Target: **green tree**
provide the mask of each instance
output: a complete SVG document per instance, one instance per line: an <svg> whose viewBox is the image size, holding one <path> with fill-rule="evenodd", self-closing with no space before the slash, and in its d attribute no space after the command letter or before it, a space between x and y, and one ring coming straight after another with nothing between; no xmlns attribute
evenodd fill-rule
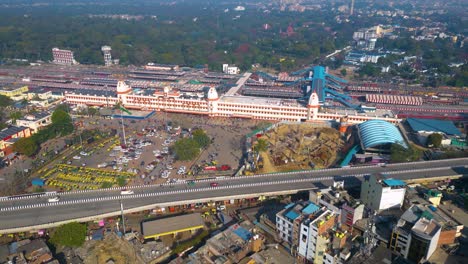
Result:
<svg viewBox="0 0 468 264"><path fill-rule="evenodd" d="M57 228L52 234L50 241L53 244L57 246L80 247L85 242L85 238L87 233L87 228L85 224L81 224L76 222L65 224Z"/></svg>
<svg viewBox="0 0 468 264"><path fill-rule="evenodd" d="M198 130L193 131L192 135L193 141L194 139L201 148L206 148L211 142L210 138L208 136L205 132L205 131L201 129L196 129Z"/></svg>
<svg viewBox="0 0 468 264"><path fill-rule="evenodd" d="M12 106L11 105L13 104L13 100L10 98L4 95L0 95L0 107Z"/></svg>
<svg viewBox="0 0 468 264"><path fill-rule="evenodd" d="M177 159L182 161L191 160L198 156L200 152L200 147L196 141L192 139L188 138L183 138L175 142L174 146L172 148L175 154Z"/></svg>
<svg viewBox="0 0 468 264"><path fill-rule="evenodd" d="M369 77L377 76L379 73L379 69L369 63L368 63L361 67L359 71L358 71L360 76L371 76Z"/></svg>
<svg viewBox="0 0 468 264"><path fill-rule="evenodd" d="M61 109L56 109L51 116L52 124L61 124L59 125L66 124L70 124L72 123L70 115L65 111Z"/></svg>
<svg viewBox="0 0 468 264"><path fill-rule="evenodd" d="M267 150L268 148L268 142L266 140L262 139L258 139L257 142L254 147L254 150L259 152L263 152Z"/></svg>
<svg viewBox="0 0 468 264"><path fill-rule="evenodd" d="M343 68L343 70L342 68L340 72L342 76L346 76L347 74L347 70Z"/></svg>
<svg viewBox="0 0 468 264"><path fill-rule="evenodd" d="M127 182L125 177L124 177L121 176L117 178L117 184L121 187L125 186Z"/></svg>
<svg viewBox="0 0 468 264"><path fill-rule="evenodd" d="M13 147L14 151L18 152L27 156L31 156L35 154L39 148L38 144L37 143L32 137L27 137L29 138L21 138L16 142L13 145Z"/></svg>
<svg viewBox="0 0 468 264"><path fill-rule="evenodd" d="M391 155L391 161L394 162L399 162L418 161L421 157L423 152L413 146L408 146L408 148L404 148L404 147L398 144L392 144L390 149Z"/></svg>
<svg viewBox="0 0 468 264"><path fill-rule="evenodd" d="M112 183L108 182L104 182L101 184L101 188L111 188L113 186Z"/></svg>
<svg viewBox="0 0 468 264"><path fill-rule="evenodd" d="M43 187L37 186L36 186L33 191L35 193L40 193L45 192L45 189Z"/></svg>
<svg viewBox="0 0 468 264"><path fill-rule="evenodd" d="M51 117L52 121L51 128L54 132L55 130L56 135L65 135L69 134L73 131L73 127L72 120L69 114L65 111L61 109L56 109L53 113Z"/></svg>
<svg viewBox="0 0 468 264"><path fill-rule="evenodd" d="M15 111L10 113L10 117L13 121L13 124L18 118L19 120L22 116L22 113L18 111Z"/></svg>
<svg viewBox="0 0 468 264"><path fill-rule="evenodd" d="M429 147L433 147L438 148L441 146L442 140L443 138L441 134L437 133L433 133L427 137L426 145Z"/></svg>
<svg viewBox="0 0 468 264"><path fill-rule="evenodd" d="M191 247L193 247L199 244L209 235L209 231L207 230L203 230L196 236L188 240L178 244L174 247L172 251L174 254L178 254L182 252Z"/></svg>

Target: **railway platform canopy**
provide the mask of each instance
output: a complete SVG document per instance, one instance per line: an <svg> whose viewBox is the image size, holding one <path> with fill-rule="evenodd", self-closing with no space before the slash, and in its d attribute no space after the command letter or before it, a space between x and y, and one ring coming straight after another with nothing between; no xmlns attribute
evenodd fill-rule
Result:
<svg viewBox="0 0 468 264"><path fill-rule="evenodd" d="M412 130L418 133L442 133L446 135L461 136L461 133L452 121L442 120L431 119L413 118L408 118L407 121Z"/></svg>

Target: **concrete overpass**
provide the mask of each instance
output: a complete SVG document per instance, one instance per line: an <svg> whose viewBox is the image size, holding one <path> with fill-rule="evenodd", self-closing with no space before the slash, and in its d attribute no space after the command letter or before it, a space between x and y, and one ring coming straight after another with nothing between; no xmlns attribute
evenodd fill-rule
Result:
<svg viewBox="0 0 468 264"><path fill-rule="evenodd" d="M77 191L60 193L60 201L55 203L48 203L47 199L55 194L48 194L35 197L0 197L0 234L26 231L52 227L73 221L90 221L120 214L120 202L122 202L125 213L136 212L153 208L212 201L217 201L257 197L261 195L268 196L290 194L330 185L334 180L345 180L345 186L357 182L365 175L376 173L383 173L391 177L407 181L422 180L428 181L434 178L444 179L451 178L457 178L468 175L468 158L410 163L394 164L383 167L381 166L342 168L269 174L241 177L228 177L221 179L216 179L197 181L196 185L191 187L184 183L127 187L135 192L131 195L120 195L120 188L113 188L89 191ZM210 182L218 182L218 187L211 187Z"/></svg>

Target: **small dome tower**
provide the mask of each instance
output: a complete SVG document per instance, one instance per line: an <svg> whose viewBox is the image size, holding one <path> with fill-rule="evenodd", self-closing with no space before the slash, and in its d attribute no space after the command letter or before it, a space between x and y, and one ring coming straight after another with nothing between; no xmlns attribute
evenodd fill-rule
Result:
<svg viewBox="0 0 468 264"><path fill-rule="evenodd" d="M207 97L208 101L214 101L219 99L218 94L215 87L213 86L211 86L208 92Z"/></svg>
<svg viewBox="0 0 468 264"><path fill-rule="evenodd" d="M122 94L126 94L130 93L132 89L131 88L124 80L119 80L117 84L117 94L121 95Z"/></svg>
<svg viewBox="0 0 468 264"><path fill-rule="evenodd" d="M318 96L316 92L313 92L309 98L308 105L309 106L311 106L316 107L314 106L319 106L319 100Z"/></svg>
<svg viewBox="0 0 468 264"><path fill-rule="evenodd" d="M309 120L313 120L317 119L318 112L319 106L319 100L318 96L316 92L313 92L310 97L308 103L307 107L308 111L307 119Z"/></svg>

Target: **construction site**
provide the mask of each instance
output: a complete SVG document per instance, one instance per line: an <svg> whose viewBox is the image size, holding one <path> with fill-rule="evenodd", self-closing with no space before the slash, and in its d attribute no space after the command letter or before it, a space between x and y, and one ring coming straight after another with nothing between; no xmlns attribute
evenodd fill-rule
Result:
<svg viewBox="0 0 468 264"><path fill-rule="evenodd" d="M328 127L322 127L312 124L282 124L272 129L259 138L268 141L268 151L261 152L257 167L260 173L266 173L299 170L327 168L333 165L340 159L339 154L345 143L338 130Z"/></svg>

